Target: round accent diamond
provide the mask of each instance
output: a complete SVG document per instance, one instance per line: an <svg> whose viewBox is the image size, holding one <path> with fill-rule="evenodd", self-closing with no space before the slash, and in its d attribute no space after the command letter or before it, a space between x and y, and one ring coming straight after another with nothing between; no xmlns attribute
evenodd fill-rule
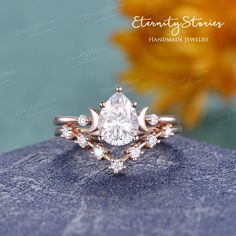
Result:
<svg viewBox="0 0 236 236"><path fill-rule="evenodd" d="M155 126L153 125L157 125L159 121L159 117L155 114L150 114L152 115L147 115L146 118L149 124Z"/></svg>
<svg viewBox="0 0 236 236"><path fill-rule="evenodd" d="M82 148L85 148L87 146L88 142L88 138L86 136L82 135L78 136L76 141L75 142L79 144Z"/></svg>
<svg viewBox="0 0 236 236"><path fill-rule="evenodd" d="M108 100L105 107L101 109L99 116L99 120L98 127L100 134L103 140L109 144L117 146L125 145L131 142L138 133L139 124L138 123L138 117L137 113L130 100L121 92L117 92L111 97Z"/></svg>
<svg viewBox="0 0 236 236"><path fill-rule="evenodd" d="M72 139L74 135L73 136L72 128L71 127L63 126L62 129L61 137L63 137L67 139Z"/></svg>
<svg viewBox="0 0 236 236"><path fill-rule="evenodd" d="M113 160L111 163L110 167L114 172L115 173L117 174L118 173L125 168L123 162L119 160Z"/></svg>
<svg viewBox="0 0 236 236"><path fill-rule="evenodd" d="M105 150L104 147L103 147L99 145L97 145L96 147L95 145L93 152L94 152L94 156L98 157L96 158L100 160L104 157L105 154Z"/></svg>
<svg viewBox="0 0 236 236"><path fill-rule="evenodd" d="M78 118L78 124L81 126L86 126L88 123L88 117L85 115L80 115Z"/></svg>
<svg viewBox="0 0 236 236"><path fill-rule="evenodd" d="M152 134L150 135L148 135L147 138L147 143L148 147L152 148L153 147L157 144L158 141L156 136Z"/></svg>
<svg viewBox="0 0 236 236"><path fill-rule="evenodd" d="M138 147L134 147L136 146L132 147L129 149L129 153L130 157L134 160L138 160L137 159L141 154L141 149Z"/></svg>

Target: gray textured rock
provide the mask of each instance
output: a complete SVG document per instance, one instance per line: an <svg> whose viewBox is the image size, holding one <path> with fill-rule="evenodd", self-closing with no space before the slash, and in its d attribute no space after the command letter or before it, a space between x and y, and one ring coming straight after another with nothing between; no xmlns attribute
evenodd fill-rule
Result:
<svg viewBox="0 0 236 236"><path fill-rule="evenodd" d="M87 152L71 142L59 138L7 153L0 157L0 235L5 236L66 236L85 235L108 236L125 235L192 236L230 236L236 235L236 152L191 140L177 136L148 151L137 163L131 163L123 174L115 176L107 169L106 163L89 156Z"/></svg>

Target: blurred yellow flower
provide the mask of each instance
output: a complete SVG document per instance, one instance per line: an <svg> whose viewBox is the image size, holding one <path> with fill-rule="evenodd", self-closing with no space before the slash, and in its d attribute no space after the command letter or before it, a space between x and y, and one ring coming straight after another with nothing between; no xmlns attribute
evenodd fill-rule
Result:
<svg viewBox="0 0 236 236"><path fill-rule="evenodd" d="M146 27L135 29L131 27L127 30L121 30L115 33L113 38L115 43L123 48L129 61L129 67L125 71L121 73L121 80L134 83L136 91L140 93L154 92L155 96L152 108L159 113L163 113L173 111L180 114L185 124L190 127L194 125L200 119L205 107L207 95L210 93L217 93L225 98L231 97L235 94L236 88L236 0L217 0L213 1L199 0L171 0L167 1L161 0L121 0L120 5L121 11L133 21L134 16L142 16L157 21L162 21L170 16L181 19L185 16L202 18L208 21L212 20L224 22L223 28L211 27L191 27L180 30L178 37L183 37L208 38L208 42L157 42L159 43L149 42L149 37L171 37L171 29L167 27Z"/></svg>

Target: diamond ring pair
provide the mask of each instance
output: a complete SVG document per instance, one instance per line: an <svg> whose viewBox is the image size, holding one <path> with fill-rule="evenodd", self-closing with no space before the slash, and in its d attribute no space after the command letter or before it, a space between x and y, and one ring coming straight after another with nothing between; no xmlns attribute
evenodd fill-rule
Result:
<svg viewBox="0 0 236 236"><path fill-rule="evenodd" d="M100 111L93 109L89 109L91 115L69 116L59 116L54 119L54 124L58 126L55 131L55 135L72 141L76 143L81 147L91 149L91 154L99 160L104 160L108 161L110 169L116 174L126 168L125 163L127 160L135 161L143 154L145 149L152 148L163 139L171 137L176 133L181 132L182 128L180 124L180 120L177 116L163 115L159 116L155 114L147 114L148 107L144 107L138 113L136 109L138 103L132 102L122 93L122 88L118 86L114 95L113 95L105 102L100 103ZM120 158L116 158L112 156L109 150L109 145L114 146L125 146L125 150L123 156Z"/></svg>

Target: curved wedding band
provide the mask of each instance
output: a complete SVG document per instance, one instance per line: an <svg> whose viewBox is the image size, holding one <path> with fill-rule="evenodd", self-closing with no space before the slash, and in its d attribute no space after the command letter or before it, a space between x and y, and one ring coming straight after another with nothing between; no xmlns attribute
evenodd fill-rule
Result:
<svg viewBox="0 0 236 236"><path fill-rule="evenodd" d="M162 139L170 138L175 134L181 132L182 130L179 117L172 115L159 115L153 114L147 115L148 106L137 112L136 109L137 104L131 101L122 93L122 89L118 87L115 94L105 102L100 103L101 110L99 111L93 109L89 109L91 114L90 116L83 115L77 116L59 116L54 118L54 124L58 126L55 130L55 135L72 141L78 144L80 147L92 149L91 154L99 160L106 160L110 163L109 168L116 174L126 168L125 163L127 160L135 161L143 154L145 149L149 148L153 148L156 144L160 143ZM125 146L124 155L119 159L112 156L106 144L114 146ZM126 148L129 143L130 145Z"/></svg>
<svg viewBox="0 0 236 236"><path fill-rule="evenodd" d="M175 134L183 132L182 131L182 126L180 125L174 125L176 126L172 126L172 130ZM65 127L59 127L57 128L56 128L54 133L56 137L57 136L61 136L63 134L64 128ZM150 133L153 132L153 128L152 127L148 127L148 132L146 133ZM78 129L78 133L80 131L81 133L82 129ZM161 136L160 138L162 138Z"/></svg>

